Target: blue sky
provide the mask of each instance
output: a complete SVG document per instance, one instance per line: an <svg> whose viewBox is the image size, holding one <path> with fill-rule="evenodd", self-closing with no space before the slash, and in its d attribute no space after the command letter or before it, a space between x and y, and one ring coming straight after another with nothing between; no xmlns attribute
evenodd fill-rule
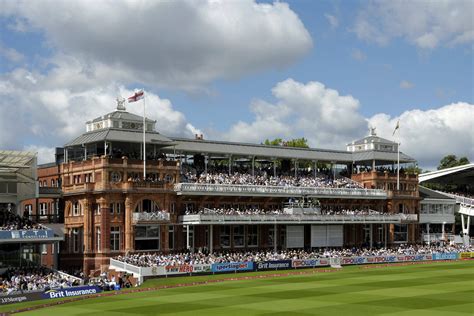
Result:
<svg viewBox="0 0 474 316"><path fill-rule="evenodd" d="M444 154L452 153L474 159L473 51L474 47L473 3L469 1L295 1L280 2L224 1L129 2L104 1L94 7L87 1L45 1L1 1L0 26L0 108L0 148L37 150L43 162L51 159L52 149L85 131L82 122L113 110L117 94L125 95L136 88L145 87L150 99L150 117L157 119L158 130L166 135L192 136L195 132L203 132L206 138L254 142L276 137L307 137L313 147L344 149L346 143L366 135L369 126L375 126L381 136L390 138L395 123L400 119L403 150L417 159L425 168L433 168ZM135 11L135 21L128 16L130 10ZM141 113L130 104L129 111Z"/></svg>

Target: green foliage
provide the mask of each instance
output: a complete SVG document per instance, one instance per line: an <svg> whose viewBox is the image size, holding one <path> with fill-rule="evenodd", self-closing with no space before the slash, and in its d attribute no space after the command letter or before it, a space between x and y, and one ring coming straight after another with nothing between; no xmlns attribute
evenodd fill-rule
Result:
<svg viewBox="0 0 474 316"><path fill-rule="evenodd" d="M264 142L264 145L277 146L282 146L283 140L281 138L277 138L273 140L266 139Z"/></svg>
<svg viewBox="0 0 474 316"><path fill-rule="evenodd" d="M285 141L284 142L281 138L277 138L272 140L266 139L263 144L266 145L275 146L294 147L305 148L309 148L308 141L308 140L303 137L302 138L298 138Z"/></svg>
<svg viewBox="0 0 474 316"><path fill-rule="evenodd" d="M468 164L470 163L467 157L461 157L459 160L456 155L451 154L442 158L438 167L438 170L440 170L457 166Z"/></svg>
<svg viewBox="0 0 474 316"><path fill-rule="evenodd" d="M424 171L422 169L417 166L410 166L406 168L405 167L405 172L408 174L420 174Z"/></svg>

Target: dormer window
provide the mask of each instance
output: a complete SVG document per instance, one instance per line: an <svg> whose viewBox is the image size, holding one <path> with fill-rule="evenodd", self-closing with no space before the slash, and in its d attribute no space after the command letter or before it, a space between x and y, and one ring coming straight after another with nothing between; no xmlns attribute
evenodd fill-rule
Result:
<svg viewBox="0 0 474 316"><path fill-rule="evenodd" d="M103 127L103 122L99 122L94 124L94 129L102 129Z"/></svg>
<svg viewBox="0 0 474 316"><path fill-rule="evenodd" d="M130 122L122 122L122 128L127 129L142 129L143 125L142 123Z"/></svg>

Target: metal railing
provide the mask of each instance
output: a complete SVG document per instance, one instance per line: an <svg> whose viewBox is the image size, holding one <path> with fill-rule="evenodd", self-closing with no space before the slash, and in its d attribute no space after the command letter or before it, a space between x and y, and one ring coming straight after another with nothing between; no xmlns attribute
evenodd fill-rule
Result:
<svg viewBox="0 0 474 316"><path fill-rule="evenodd" d="M180 183L175 185L175 191L180 192L218 193L229 194L257 194L294 196L335 195L333 196L369 197L386 198L387 196L386 191L375 189L340 188L310 187L294 187L272 186L248 185L211 184L185 183Z"/></svg>
<svg viewBox="0 0 474 316"><path fill-rule="evenodd" d="M311 221L318 222L349 222L353 223L362 222L386 222L417 221L417 214L401 214L355 215L293 215L289 214L269 215L228 215L206 214L199 214L197 215L185 215L180 217L181 222L247 222L251 223L272 222L296 222L294 223Z"/></svg>
<svg viewBox="0 0 474 316"><path fill-rule="evenodd" d="M474 207L474 200L473 198L469 198L462 196L461 196L454 194L448 193L441 191L436 191L442 194L450 197L454 199L455 199L456 203L464 204L465 205Z"/></svg>
<svg viewBox="0 0 474 316"><path fill-rule="evenodd" d="M431 243L441 241L454 241L455 237L455 235L454 234L442 233L434 233L426 234L426 233L422 235L423 239L424 242Z"/></svg>

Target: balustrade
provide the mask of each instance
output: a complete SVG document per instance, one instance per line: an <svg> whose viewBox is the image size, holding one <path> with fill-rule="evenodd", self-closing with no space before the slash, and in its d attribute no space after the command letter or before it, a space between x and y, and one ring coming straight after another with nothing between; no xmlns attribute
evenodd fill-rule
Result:
<svg viewBox="0 0 474 316"><path fill-rule="evenodd" d="M180 183L174 186L177 192L191 192L214 193L237 193L260 194L276 194L292 196L323 195L348 196L357 196L386 198L387 195L385 191L373 189L345 188L308 187L288 187L270 186L248 185L209 184L185 183Z"/></svg>

